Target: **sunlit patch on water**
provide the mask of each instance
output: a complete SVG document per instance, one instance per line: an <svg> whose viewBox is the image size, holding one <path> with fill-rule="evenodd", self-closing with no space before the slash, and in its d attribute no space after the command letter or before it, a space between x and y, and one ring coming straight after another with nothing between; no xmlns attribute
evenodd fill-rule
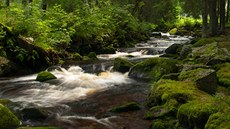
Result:
<svg viewBox="0 0 230 129"><path fill-rule="evenodd" d="M127 77L127 75L115 72L108 72L110 71L103 72L97 75L95 74L85 73L79 66L70 67L67 71L65 68L55 69L51 71L58 79L49 81L44 83L39 82L35 81L37 75L27 76L4 81L0 81L0 84L5 86L0 87L0 98L9 98L13 101L18 102L18 101L23 102L32 103L36 104L40 106L50 106L61 103L66 102L75 101L82 97L86 97L86 96L101 90L122 84L127 84L133 81ZM13 89L12 91L8 88ZM10 82L9 84L6 82Z"/></svg>

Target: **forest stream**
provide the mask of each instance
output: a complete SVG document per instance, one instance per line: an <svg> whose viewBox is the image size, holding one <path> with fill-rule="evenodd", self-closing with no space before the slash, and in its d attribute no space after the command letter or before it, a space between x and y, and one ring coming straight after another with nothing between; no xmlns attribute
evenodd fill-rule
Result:
<svg viewBox="0 0 230 129"><path fill-rule="evenodd" d="M33 126L50 125L60 127L66 129L146 129L150 127L151 121L145 120L142 118L147 110L144 105L146 97L150 88L150 83L143 80L137 80L129 78L127 73L124 74L112 71L112 59L119 57L126 58L131 61L136 62L148 58L157 57L165 52L163 51L174 43L186 43L190 41L191 37L170 35L167 33L161 33L161 37L157 38L151 37L149 41L136 44L135 48L130 48L120 49L114 54L105 54L97 56L99 61L95 63L83 64L85 63L77 64L71 64L63 66L56 66L46 69L55 75L58 79L42 82L35 81L37 74L12 78L4 78L0 79L0 98L7 98L14 102L8 106L20 116L22 111L26 109L37 109L49 117L44 120L39 119L33 120L24 119L23 124ZM125 112L123 113L113 113L109 111L112 107L121 105L128 102L136 102L141 104L141 110Z"/></svg>

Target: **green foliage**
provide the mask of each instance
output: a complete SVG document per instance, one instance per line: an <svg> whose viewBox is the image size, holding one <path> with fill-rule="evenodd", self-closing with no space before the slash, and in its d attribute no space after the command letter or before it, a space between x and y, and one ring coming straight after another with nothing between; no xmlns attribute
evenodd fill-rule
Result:
<svg viewBox="0 0 230 129"><path fill-rule="evenodd" d="M12 129L18 127L20 124L20 122L16 116L7 108L1 104L0 105L0 128L3 129Z"/></svg>
<svg viewBox="0 0 230 129"><path fill-rule="evenodd" d="M116 107L115 107L111 109L110 108L110 112L114 112L117 113L131 111L140 110L141 109L139 104L135 102L129 102L129 103Z"/></svg>
<svg viewBox="0 0 230 129"><path fill-rule="evenodd" d="M36 80L42 82L53 79L57 79L57 77L55 77L52 73L45 71L41 71L43 72L38 73Z"/></svg>
<svg viewBox="0 0 230 129"><path fill-rule="evenodd" d="M230 71L229 73L230 69L230 63L225 63L223 67L222 67L217 71L217 75L218 83L223 86L226 87L230 87Z"/></svg>

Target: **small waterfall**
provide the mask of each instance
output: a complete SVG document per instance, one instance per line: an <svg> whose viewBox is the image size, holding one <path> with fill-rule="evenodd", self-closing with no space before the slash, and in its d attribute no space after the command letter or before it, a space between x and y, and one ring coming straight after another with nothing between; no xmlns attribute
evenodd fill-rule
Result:
<svg viewBox="0 0 230 129"><path fill-rule="evenodd" d="M1 98L11 98L15 102L23 102L32 103L36 104L40 106L51 106L60 103L64 102L75 101L81 98L98 91L118 85L123 84L128 84L132 82L127 76L117 72L104 71L98 74L85 73L81 67L77 66L73 66L66 70L66 69L59 67L49 68L49 71L55 75L58 79L42 83L35 81L37 75L26 76L6 81L12 83L10 84L4 83L4 81L0 81L0 84L3 85L0 89L1 93ZM101 70L105 70L105 66L101 65ZM10 87L12 87L13 91L11 93Z"/></svg>

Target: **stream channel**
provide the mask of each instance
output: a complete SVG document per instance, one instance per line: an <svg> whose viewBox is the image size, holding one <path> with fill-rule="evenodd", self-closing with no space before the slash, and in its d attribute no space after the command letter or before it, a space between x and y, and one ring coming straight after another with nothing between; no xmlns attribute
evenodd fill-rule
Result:
<svg viewBox="0 0 230 129"><path fill-rule="evenodd" d="M161 35L168 38L156 38L152 37L147 42L143 42L136 44L135 48L119 49L116 54L110 54L98 55L99 62L93 63L74 63L64 66L54 66L47 69L55 75L58 79L42 82L35 81L37 74L19 77L5 79L5 78L0 79L0 98L10 99L13 103L6 105L11 109L23 120L22 123L26 125L35 126L43 126L50 125L60 127L66 129L149 129L151 122L142 118L147 110L144 106L144 103L150 88L150 83L145 81L135 80L128 77L128 73L124 74L112 71L113 59L119 57L127 58L128 60L136 62L148 58L157 57L161 54L163 54L166 48L175 43L186 43L190 41L191 37L174 36L166 33L161 33ZM112 113L108 111L113 107L127 103L128 102L137 102L141 104L141 110L121 113ZM31 115L32 111L35 115Z"/></svg>

